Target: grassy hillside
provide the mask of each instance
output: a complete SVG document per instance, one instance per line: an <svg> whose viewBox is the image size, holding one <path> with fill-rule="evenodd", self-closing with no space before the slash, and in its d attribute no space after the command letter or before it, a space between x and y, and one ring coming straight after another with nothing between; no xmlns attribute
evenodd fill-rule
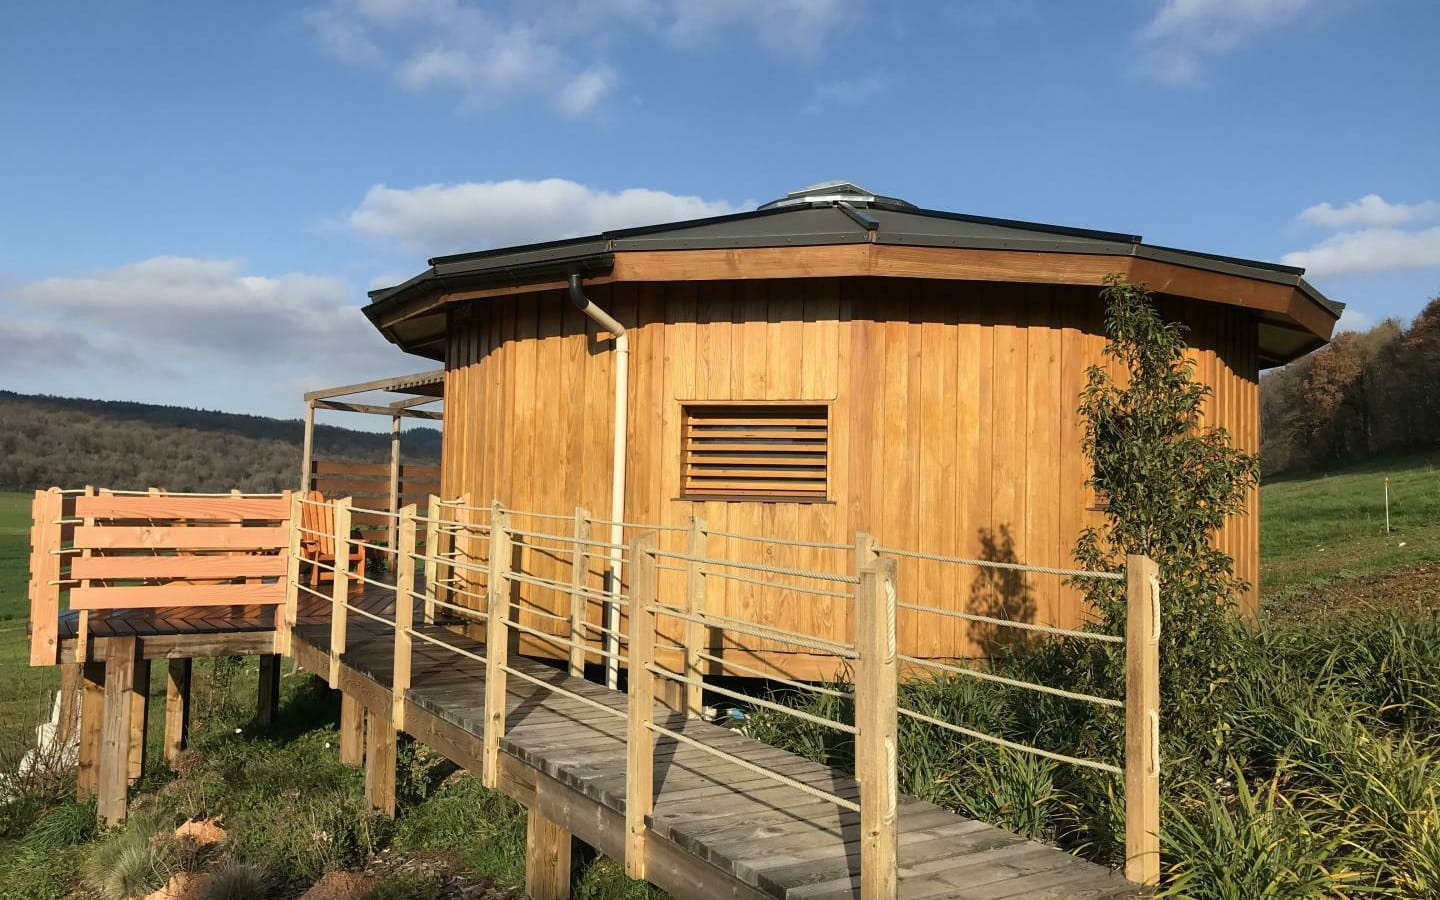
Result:
<svg viewBox="0 0 1440 900"><path fill-rule="evenodd" d="M1261 602L1277 604L1298 600L1330 584L1440 561L1440 453L1370 463L1331 474L1265 484L1261 490ZM1390 477L1391 534L1385 532L1384 477Z"/></svg>

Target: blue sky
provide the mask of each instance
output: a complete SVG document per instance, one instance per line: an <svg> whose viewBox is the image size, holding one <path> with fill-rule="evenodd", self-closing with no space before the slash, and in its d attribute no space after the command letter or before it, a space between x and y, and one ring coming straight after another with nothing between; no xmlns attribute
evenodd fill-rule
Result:
<svg viewBox="0 0 1440 900"><path fill-rule="evenodd" d="M366 289L420 272L428 256L747 208L807 184L840 177L927 207L1143 234L1150 243L1306 265L1320 289L1350 305L1349 325L1412 315L1440 289L1440 6L1431 0L990 0L888 3L866 0L551 0L480 3L463 0L316 0L312 3L56 2L8 5L1 30L0 122L0 358L0 388L294 415L305 387L429 368L388 348L358 314Z"/></svg>

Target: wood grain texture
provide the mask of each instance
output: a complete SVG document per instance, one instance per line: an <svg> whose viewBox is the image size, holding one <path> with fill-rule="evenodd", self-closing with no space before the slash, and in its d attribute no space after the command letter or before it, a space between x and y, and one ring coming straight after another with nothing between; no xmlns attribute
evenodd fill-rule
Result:
<svg viewBox="0 0 1440 900"><path fill-rule="evenodd" d="M1064 567L1082 530L1102 521L1086 483L1090 465L1079 449L1083 424L1076 413L1089 366L1105 366L1102 305L1095 287L923 278L747 278L670 284L595 284L589 295L630 329L632 354L626 521L680 527L701 516L712 530L849 544L858 530L874 533L882 544L958 556ZM442 494L569 518L577 505L606 511L610 493L612 347L558 290L487 300L452 313L447 362L447 419L442 467ZM824 502L778 503L684 499L684 406L733 403L824 404L829 412L828 490ZM1215 391L1204 410L1204 424L1224 427L1241 450L1258 450L1256 329L1250 308L1161 297L1162 314L1187 326L1197 377ZM1052 575L998 580L974 569L905 559L896 576L907 601L1072 627L1087 620L1081 598ZM839 640L854 639L853 609L847 600L710 578L707 610ZM992 652L1000 635L906 612L900 619L901 652L933 659ZM713 555L804 569L852 572L848 553L711 537L704 546ZM1245 515L1234 518L1217 539L1251 587L1241 604L1254 608L1258 575L1258 493L1252 491ZM772 641L711 635L713 653L755 655L793 675L833 674ZM570 557L527 547L520 563L528 574L569 584L574 576ZM521 606L569 617L571 599L559 592L522 584ZM682 602L685 574L661 571L659 591ZM566 625L526 611L521 624L563 635ZM603 561L592 559L582 576L592 587L601 584ZM661 533L661 547L678 551L686 538L681 531ZM662 644L683 637L675 623L661 623ZM599 623L599 607L591 603L586 619Z"/></svg>

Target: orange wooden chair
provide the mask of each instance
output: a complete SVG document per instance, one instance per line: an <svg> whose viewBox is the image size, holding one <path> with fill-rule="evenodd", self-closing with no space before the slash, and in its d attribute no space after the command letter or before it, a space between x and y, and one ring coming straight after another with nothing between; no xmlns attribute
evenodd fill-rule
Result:
<svg viewBox="0 0 1440 900"><path fill-rule="evenodd" d="M334 574L329 567L335 567L336 550L334 506L326 502L322 492L310 491L306 497L307 503L302 504L301 558L322 564L309 566L308 583L312 587L333 583ZM351 546L345 570L351 577L348 587L351 594L360 594L366 585L359 579L366 574L365 547Z"/></svg>

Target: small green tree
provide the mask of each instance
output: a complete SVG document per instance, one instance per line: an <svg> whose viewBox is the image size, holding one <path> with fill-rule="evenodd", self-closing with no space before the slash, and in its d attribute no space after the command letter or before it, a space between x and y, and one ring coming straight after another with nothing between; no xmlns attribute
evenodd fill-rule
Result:
<svg viewBox="0 0 1440 900"><path fill-rule="evenodd" d="M1127 376L1117 379L1103 366L1091 366L1079 409L1085 424L1083 448L1094 468L1089 484L1108 501L1103 526L1083 532L1074 555L1084 568L1112 569L1122 565L1126 554L1145 554L1156 560L1162 577L1161 704L1170 722L1189 729L1202 723L1216 725L1213 692L1225 678L1236 594L1247 587L1234 573L1232 559L1215 545L1214 537L1229 517L1243 510L1246 496L1258 478L1258 458L1233 447L1226 429L1202 426L1202 407L1211 390L1192 379L1193 363L1185 357L1184 327L1161 318L1147 289L1111 275L1101 293L1106 305L1107 354ZM1116 581L1074 580L1100 613L1099 629L1123 634L1127 614L1124 587ZM1123 678L1119 659L1112 659L1111 678Z"/></svg>

